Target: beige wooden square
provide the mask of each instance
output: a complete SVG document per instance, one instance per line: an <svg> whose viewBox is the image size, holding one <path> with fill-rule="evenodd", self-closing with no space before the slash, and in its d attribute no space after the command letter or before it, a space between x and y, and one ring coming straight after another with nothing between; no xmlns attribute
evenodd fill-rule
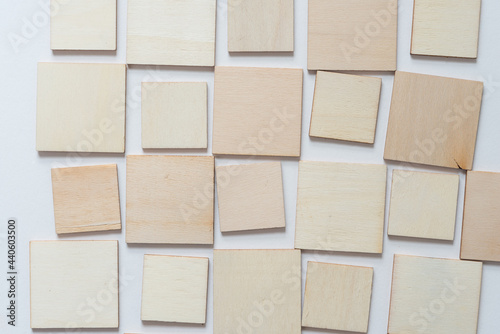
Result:
<svg viewBox="0 0 500 334"><path fill-rule="evenodd" d="M477 329L477 325L482 275L482 263L466 261L399 255L395 255L394 260L392 288L390 307L388 334L417 333L447 334L452 333L475 334Z"/></svg>
<svg viewBox="0 0 500 334"><path fill-rule="evenodd" d="M313 137L318 137L368 143L374 143L382 80L380 78L357 76L337 73L317 71L316 82L309 135Z"/></svg>
<svg viewBox="0 0 500 334"><path fill-rule="evenodd" d="M470 58L477 58L479 31L481 4L481 0L415 0L414 3L411 54L418 55L425 55Z"/></svg>
<svg viewBox="0 0 500 334"><path fill-rule="evenodd" d="M209 258L203 258L154 255L144 255L144 263L141 320L146 321L155 321L185 323L204 324L206 320L207 291Z"/></svg>
<svg viewBox="0 0 500 334"><path fill-rule="evenodd" d="M117 168L116 164L106 165L63 168L53 168L51 172L52 176L52 186L56 232L60 234L80 232L116 230L121 230L121 220Z"/></svg>
<svg viewBox="0 0 500 334"><path fill-rule="evenodd" d="M388 227L388 235L447 240L452 241L454 237L459 185L459 175L419 172L404 170L393 170L392 185Z"/></svg>
<svg viewBox="0 0 500 334"><path fill-rule="evenodd" d="M221 232L237 231L285 227L285 217L281 163L276 161L268 163L258 163L243 165L221 166L216 168L217 176L217 188L219 212L219 221Z"/></svg>
<svg viewBox="0 0 500 334"><path fill-rule="evenodd" d="M185 148L207 148L207 84L203 82L164 83L154 82L143 82L142 87L142 148L170 148L174 149Z"/></svg>
<svg viewBox="0 0 500 334"><path fill-rule="evenodd" d="M358 332L366 333L368 329L373 275L373 268L314 262L308 262L307 274L304 299L304 306L302 320L302 326L324 329Z"/></svg>
<svg viewBox="0 0 500 334"><path fill-rule="evenodd" d="M294 51L294 0L227 0L228 14L228 48L229 52L260 52L273 51L290 52Z"/></svg>
<svg viewBox="0 0 500 334"><path fill-rule="evenodd" d="M126 239L128 243L194 244L213 244L214 178L214 158L210 156L180 156L142 155L142 156L127 156L127 216Z"/></svg>
<svg viewBox="0 0 500 334"><path fill-rule="evenodd" d="M483 82L471 81L420 74L396 71L384 156L385 159L462 169L472 169L483 88Z"/></svg>
<svg viewBox="0 0 500 334"><path fill-rule="evenodd" d="M360 0L356 1L348 0L309 0L308 39L308 70L357 70L396 71L396 56L398 9L397 0Z"/></svg>
<svg viewBox="0 0 500 334"><path fill-rule="evenodd" d="M125 65L118 64L38 63L36 149L40 151L95 152L123 153L125 149L125 131L126 69Z"/></svg>
<svg viewBox="0 0 500 334"><path fill-rule="evenodd" d="M35 329L102 328L118 328L119 323L118 268L118 241L31 241L30 246L30 270L31 328Z"/></svg>
<svg viewBox="0 0 500 334"><path fill-rule="evenodd" d="M289 156L296 157L300 156L302 110L302 69L294 69L226 67L215 67L215 74L214 119L213 128L213 154L277 156Z"/></svg>
<svg viewBox="0 0 500 334"><path fill-rule="evenodd" d="M299 250L214 250L214 334L239 333L246 333L273 334L278 333L301 334L301 255Z"/></svg>
<svg viewBox="0 0 500 334"><path fill-rule="evenodd" d="M216 0L128 0L127 32L127 64L134 64L201 66L215 66L215 36L216 14Z"/></svg>
<svg viewBox="0 0 500 334"><path fill-rule="evenodd" d="M295 248L316 250L373 253L382 253L383 239L386 184L386 166L380 165L300 161L299 166L296 225L295 238Z"/></svg>

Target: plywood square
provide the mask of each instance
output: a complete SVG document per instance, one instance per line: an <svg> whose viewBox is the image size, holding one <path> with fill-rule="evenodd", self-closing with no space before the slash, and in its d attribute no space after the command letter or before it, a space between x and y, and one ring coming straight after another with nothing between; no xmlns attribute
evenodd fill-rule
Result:
<svg viewBox="0 0 500 334"><path fill-rule="evenodd" d="M213 244L213 234L214 158L210 156L144 156L127 156L127 220L126 237L127 243L199 244Z"/></svg>
<svg viewBox="0 0 500 334"><path fill-rule="evenodd" d="M119 321L118 282L118 241L31 241L30 246L30 272L31 328L36 329L48 328L53 329L84 328L118 328Z"/></svg>
<svg viewBox="0 0 500 334"><path fill-rule="evenodd" d="M127 64L134 64L201 66L215 66L215 35L216 13L216 0L128 0L127 32Z"/></svg>
<svg viewBox="0 0 500 334"><path fill-rule="evenodd" d="M52 169L52 183L55 223L57 234L94 231L121 230L121 222L117 168L116 164L111 165L91 166Z"/></svg>
<svg viewBox="0 0 500 334"><path fill-rule="evenodd" d="M316 78L316 82L309 135L313 137L318 137L368 143L374 143L381 88L381 79L377 78L318 71Z"/></svg>
<svg viewBox="0 0 500 334"><path fill-rule="evenodd" d="M324 329L349 331L366 333L368 329L373 275L373 268L313 262L308 262L302 321L302 326Z"/></svg>
<svg viewBox="0 0 500 334"><path fill-rule="evenodd" d="M209 258L203 258L153 255L145 255L144 260L144 267L142 297L142 304L141 319L144 321L155 321L185 323L205 324L206 318L208 272Z"/></svg>
<svg viewBox="0 0 500 334"><path fill-rule="evenodd" d="M290 52L294 51L294 0L228 0L227 4L228 8L228 48L229 52L258 52L273 51Z"/></svg>
<svg viewBox="0 0 500 334"><path fill-rule="evenodd" d="M448 240L452 241L454 237L459 181L459 175L435 173L417 172L405 170L393 170L391 198L388 228L388 235Z"/></svg>
<svg viewBox="0 0 500 334"><path fill-rule="evenodd" d="M124 153L125 148L125 131L126 69L125 65L114 64L38 63L37 102L37 120L36 147L38 151L93 152Z"/></svg>
<svg viewBox="0 0 500 334"><path fill-rule="evenodd" d="M481 4L481 0L415 0L414 4L411 54L418 55L425 55L455 57L472 58L477 58L477 57Z"/></svg>
<svg viewBox="0 0 500 334"><path fill-rule="evenodd" d="M385 71L396 71L397 20L398 5L396 0L309 0L308 37L308 70L362 70Z"/></svg>
<svg viewBox="0 0 500 334"><path fill-rule="evenodd" d="M456 260L399 255L395 255L394 260L393 275L388 334L395 334L406 333L411 334L423 333L444 334L455 333L476 334L482 275L482 263Z"/></svg>
<svg viewBox="0 0 500 334"><path fill-rule="evenodd" d="M185 148L207 148L207 84L203 82L166 83L152 82L144 82L142 86L142 148L170 148L174 149Z"/></svg>
<svg viewBox="0 0 500 334"><path fill-rule="evenodd" d="M384 156L385 159L462 169L472 169L483 88L483 82L471 81L420 74L396 71Z"/></svg>
<svg viewBox="0 0 500 334"><path fill-rule="evenodd" d="M237 67L215 67L215 76L214 118L213 131L213 154L277 156L289 156L296 157L300 156L302 109L302 69L294 69L252 68Z"/></svg>
<svg viewBox="0 0 500 334"><path fill-rule="evenodd" d="M315 250L375 253L382 253L386 186L386 165L374 165L322 162L301 161L299 167L297 208L295 242L295 248Z"/></svg>
<svg viewBox="0 0 500 334"><path fill-rule="evenodd" d="M239 333L251 333L258 330L258 334L273 334L278 333L301 334L301 255L299 250L214 250L214 334Z"/></svg>
<svg viewBox="0 0 500 334"><path fill-rule="evenodd" d="M117 17L116 0L68 0L64 1L56 0L51 0L50 42L52 50L116 50L116 33Z"/></svg>
<svg viewBox="0 0 500 334"><path fill-rule="evenodd" d="M217 186L219 213L219 221L221 232L237 231L285 227L285 216L281 164L280 162L272 162L268 163L259 163L243 165L223 166L217 167Z"/></svg>

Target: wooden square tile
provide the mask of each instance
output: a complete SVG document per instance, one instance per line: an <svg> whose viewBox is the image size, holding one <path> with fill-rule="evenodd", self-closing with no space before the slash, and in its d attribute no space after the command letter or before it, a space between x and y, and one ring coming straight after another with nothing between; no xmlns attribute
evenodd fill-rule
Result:
<svg viewBox="0 0 500 334"><path fill-rule="evenodd" d="M183 323L204 324L206 320L208 274L209 258L203 258L156 255L144 255L144 262L141 320Z"/></svg>
<svg viewBox="0 0 500 334"><path fill-rule="evenodd" d="M258 163L243 165L222 166L216 167L217 177L217 188L219 212L219 221L221 232L250 230L285 227L285 217L281 163L276 161L268 163Z"/></svg>
<svg viewBox="0 0 500 334"><path fill-rule="evenodd" d="M142 148L170 148L174 149L187 148L207 148L207 84L203 82L170 82L166 83L154 82L143 82L142 87Z"/></svg>
<svg viewBox="0 0 500 334"><path fill-rule="evenodd" d="M213 154L248 155L275 156L287 156L296 157L300 156L302 110L302 69L249 68L239 67L215 67L215 74L214 119L213 130Z"/></svg>
<svg viewBox="0 0 500 334"><path fill-rule="evenodd" d="M56 232L60 234L82 232L117 230L121 230L121 220L117 168L116 164L106 165L63 168L53 168L51 172L52 176L52 186Z"/></svg>
<svg viewBox="0 0 500 334"><path fill-rule="evenodd" d="M313 137L318 137L367 143L374 143L382 80L379 78L358 76L329 72L317 71L316 82L309 135Z"/></svg>
<svg viewBox="0 0 500 334"><path fill-rule="evenodd" d="M371 253L382 253L383 239L386 185L386 165L378 165L300 161L299 166L295 244L295 248L313 250L337 251Z"/></svg>
<svg viewBox="0 0 500 334"><path fill-rule="evenodd" d="M213 244L214 180L214 158L210 156L180 156L142 155L140 156L127 156L127 216L126 237L127 243L193 244Z"/></svg>
<svg viewBox="0 0 500 334"><path fill-rule="evenodd" d="M384 155L385 159L468 170L472 169L483 88L482 82L442 77L396 71Z"/></svg>
<svg viewBox="0 0 500 334"><path fill-rule="evenodd" d="M118 328L119 321L118 270L118 241L31 241L30 246L30 271L31 329L104 328Z"/></svg>
<svg viewBox="0 0 500 334"><path fill-rule="evenodd" d="M413 333L422 333L445 334L453 333L476 334L478 317L482 273L482 263L475 262L401 255L395 254L394 261L392 288L389 319L388 334Z"/></svg>
<svg viewBox="0 0 500 334"><path fill-rule="evenodd" d="M124 153L125 147L125 131L126 69L125 65L116 64L38 63L37 101L37 117L36 150L41 151L90 152Z"/></svg>

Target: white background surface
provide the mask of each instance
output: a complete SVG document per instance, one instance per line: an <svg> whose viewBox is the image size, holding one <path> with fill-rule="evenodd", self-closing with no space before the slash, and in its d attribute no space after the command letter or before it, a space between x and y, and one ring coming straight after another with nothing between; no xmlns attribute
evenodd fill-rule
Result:
<svg viewBox="0 0 500 334"><path fill-rule="evenodd" d="M42 10L49 0L15 1L0 0L0 90L1 94L0 131L0 279L6 264L5 232L7 217L18 218L19 315L16 329L6 328L5 322L6 289L5 278L0 280L0 333L29 333L29 287L28 244L30 240L58 239L54 227L50 173L50 168L56 164L69 166L118 163L122 213L125 218L125 155L95 155L79 158L67 154L39 153L35 150L36 68L38 61L69 62L97 62L124 63L126 39L126 1L118 0L118 52L52 52L49 47L49 29L48 16ZM497 107L500 103L500 69L498 65L500 46L498 42L500 2L496 0L483 0L478 61L409 56L411 27L412 0L399 0L398 70L485 81L485 88L474 165L474 170L500 171L500 114ZM295 0L295 50L294 54L262 55L229 55L227 51L226 0L218 0L216 65L304 68L302 159L341 162L384 163L383 153L393 79L392 73L368 73L383 78L382 92L375 143L373 146L326 140L312 140L307 136L311 110L315 73L307 71L307 0ZM383 255L348 254L324 252L303 252L303 272L308 260L371 266L375 269L369 333L386 333L389 305L393 253L398 253L458 259L459 253L465 174L460 171L414 166L419 170L459 173L461 178L455 242L451 243L423 240L385 237ZM128 285L122 288L120 295L120 331L81 331L96 333L120 332L141 333L211 333L213 312L212 268L210 268L207 323L204 327L143 324L140 319L140 309L143 257L144 253L203 256L212 257L212 248L164 246L147 247L126 245L123 232L94 233L58 238L63 240L78 239L118 239L120 247L120 273L129 276ZM131 66L128 72L127 136L126 154L143 154L140 138L140 81L207 81L209 86L209 135L211 137L213 81L213 69ZM283 159L283 170L287 224L286 231L247 233L221 235L215 211L215 248L293 248L295 210L298 162L294 159ZM487 263L484 267L478 334L497 334L500 323L500 265ZM13 34L21 35L26 21L36 21L39 26L16 51L7 38ZM183 152L155 151L150 154L210 154L211 147L207 151ZM245 159L216 159L217 165L245 162ZM388 191L389 196L391 170L399 164L387 163L389 168ZM304 329L302 333L322 333L323 331Z"/></svg>

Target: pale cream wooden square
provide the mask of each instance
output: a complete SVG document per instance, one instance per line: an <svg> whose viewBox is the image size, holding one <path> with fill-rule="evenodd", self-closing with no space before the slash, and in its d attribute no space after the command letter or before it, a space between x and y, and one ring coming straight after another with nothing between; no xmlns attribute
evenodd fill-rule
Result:
<svg viewBox="0 0 500 334"><path fill-rule="evenodd" d="M299 157L301 144L302 98L302 82L303 74L301 69L265 68L225 67L215 67L214 115L213 132L213 154L283 156Z"/></svg>
<svg viewBox="0 0 500 334"><path fill-rule="evenodd" d="M374 143L375 131L376 127L382 80L378 78L319 71L316 76L316 81L309 136L368 143Z"/></svg>
<svg viewBox="0 0 500 334"><path fill-rule="evenodd" d="M171 65L192 66L215 66L215 36L216 14L216 0L128 0L127 30L127 64Z"/></svg>
<svg viewBox="0 0 500 334"><path fill-rule="evenodd" d="M396 57L398 9L397 0L309 0L308 23L308 70L357 70L396 71Z"/></svg>
<svg viewBox="0 0 500 334"><path fill-rule="evenodd" d="M301 334L301 254L299 250L214 250L214 334L245 333L274 334L278 333Z"/></svg>
<svg viewBox="0 0 500 334"><path fill-rule="evenodd" d="M394 261L388 332L390 334L416 334L421 333L444 334L454 333L475 334L477 329L478 316L482 274L482 263L476 262L401 255L395 254Z"/></svg>
<svg viewBox="0 0 500 334"><path fill-rule="evenodd" d="M285 227L285 217L281 163L276 161L268 163L258 163L243 165L220 166L216 168L217 176L217 187L219 214L219 221L221 232L250 230Z"/></svg>
<svg viewBox="0 0 500 334"><path fill-rule="evenodd" d="M51 172L55 223L56 233L60 234L80 232L116 230L121 230L121 221L117 167L115 163L110 165L90 166L63 168L53 168Z"/></svg>
<svg viewBox="0 0 500 334"><path fill-rule="evenodd" d="M125 130L126 66L121 64L88 64L66 63L38 63L36 149L40 151L95 152L123 153L125 149Z"/></svg>
<svg viewBox="0 0 500 334"><path fill-rule="evenodd" d="M385 165L375 165L325 162L299 161L299 167L295 243L295 248L313 250L373 253L382 253L387 169Z"/></svg>
<svg viewBox="0 0 500 334"><path fill-rule="evenodd" d="M118 241L31 241L30 246L30 270L31 328L35 329L102 328L118 328L119 324L118 267Z"/></svg>
<svg viewBox="0 0 500 334"><path fill-rule="evenodd" d="M348 331L365 333L368 331L373 275L373 268L314 262L308 262L302 318L302 326L324 329Z"/></svg>
<svg viewBox="0 0 500 334"><path fill-rule="evenodd" d="M452 168L472 170L483 88L483 82L472 81L397 71L395 75L394 86L388 125L384 157L386 159Z"/></svg>
<svg viewBox="0 0 500 334"><path fill-rule="evenodd" d="M411 54L418 55L425 55L470 58L477 58L480 19L481 5L481 0L414 0Z"/></svg>
<svg viewBox="0 0 500 334"><path fill-rule="evenodd" d="M144 266L142 296L141 320L182 323L205 324L206 320L208 274L209 258L202 258L158 255L144 255Z"/></svg>
<svg viewBox="0 0 500 334"><path fill-rule="evenodd" d="M404 170L393 170L392 185L388 227L388 235L447 240L452 241L454 237L459 183L459 176L450 174L419 172Z"/></svg>
<svg viewBox="0 0 500 334"><path fill-rule="evenodd" d="M187 148L207 148L207 84L203 82L171 82L167 83L153 82L143 82L142 87L142 148L170 148L174 149Z"/></svg>
<svg viewBox="0 0 500 334"><path fill-rule="evenodd" d="M180 156L143 155L139 156L127 156L127 184L126 243L192 244L213 244L214 180L214 158L210 156Z"/></svg>

